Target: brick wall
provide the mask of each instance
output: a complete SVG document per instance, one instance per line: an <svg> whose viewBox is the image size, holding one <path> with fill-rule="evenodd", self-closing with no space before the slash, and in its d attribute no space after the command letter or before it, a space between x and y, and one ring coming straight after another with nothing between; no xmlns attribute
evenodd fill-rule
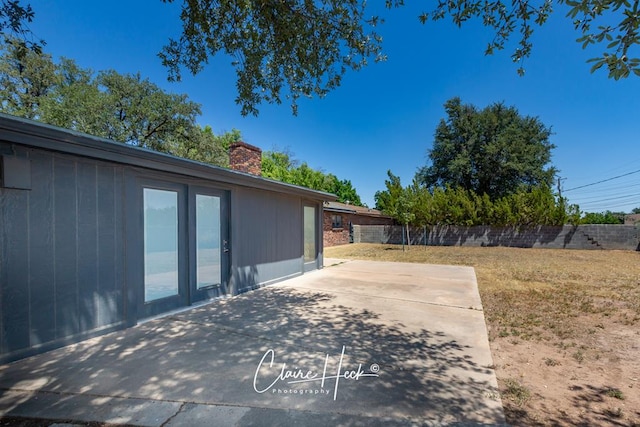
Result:
<svg viewBox="0 0 640 427"><path fill-rule="evenodd" d="M524 228L479 226L473 227L443 226L432 226L424 228L410 228L409 235L412 244L440 246L494 246L579 249L599 249L640 250L640 227L629 225L586 225L574 226L567 225L563 226L541 226ZM354 243L379 243L402 244L402 230L400 226L363 226L354 226Z"/></svg>
<svg viewBox="0 0 640 427"><path fill-rule="evenodd" d="M329 211L324 211L323 218L323 242L325 247L340 245L350 243L349 230L349 223L356 225L379 225L381 226L393 224L393 219L384 217L361 215L346 213L341 213ZM335 230L332 226L332 215L341 215L343 227Z"/></svg>
<svg viewBox="0 0 640 427"><path fill-rule="evenodd" d="M241 141L231 144L229 151L229 160L231 169L259 176L261 175L261 149Z"/></svg>

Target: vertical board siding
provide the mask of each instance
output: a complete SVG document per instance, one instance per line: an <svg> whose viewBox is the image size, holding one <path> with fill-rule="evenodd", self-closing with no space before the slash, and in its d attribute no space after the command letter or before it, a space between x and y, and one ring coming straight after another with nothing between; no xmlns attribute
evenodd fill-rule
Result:
<svg viewBox="0 0 640 427"><path fill-rule="evenodd" d="M30 299L28 307L31 321L30 334L30 347L54 340L56 335L55 330L55 300L54 261L54 227L53 188L54 176L53 159L51 155L36 151L31 154L31 176L32 187L29 193L29 244L29 289Z"/></svg>
<svg viewBox="0 0 640 427"><path fill-rule="evenodd" d="M55 274L54 278L56 298L56 338L63 338L80 333L78 297L78 287L77 270L78 266L77 229L78 206L77 199L77 162L68 159L57 158L55 162L54 199L55 203L54 212L55 219L54 223L55 243L54 247L55 259Z"/></svg>
<svg viewBox="0 0 640 427"><path fill-rule="evenodd" d="M15 155L30 157L32 190L0 189L0 296L0 356L19 352L94 331L124 321L124 217L123 210L124 168L117 165L38 150L21 149Z"/></svg>
<svg viewBox="0 0 640 427"><path fill-rule="evenodd" d="M100 280L99 284L101 299L98 311L99 315L97 322L100 327L108 325L123 320L124 310L124 279L125 261L123 204L124 191L123 182L123 169L100 166L98 170L99 184L98 191L99 195L98 214L98 241L100 250L99 267L99 274Z"/></svg>
<svg viewBox="0 0 640 427"><path fill-rule="evenodd" d="M97 267L98 263L97 222L97 166L92 163L78 162L77 196L78 200L78 288L80 329L84 331L94 329L97 325L95 320L96 316L96 310L95 297L98 293L98 272Z"/></svg>
<svg viewBox="0 0 640 427"><path fill-rule="evenodd" d="M5 338L5 348L7 352L29 347L29 332L30 326L29 309L29 275L28 238L28 217L25 213L28 208L28 192L2 189L3 201L3 233L5 237L5 247L6 251L2 268L6 280L3 284L3 295L1 315L3 319L3 330Z"/></svg>
<svg viewBox="0 0 640 427"><path fill-rule="evenodd" d="M29 346L30 327L29 308L29 254L28 246L29 226L28 222L29 192L17 190L1 189L3 213L2 226L5 242L4 248L5 252L3 263L0 267L4 272L4 281L2 285L2 291L3 297L1 311L5 349L5 351L9 352ZM15 154L22 157L28 157L29 151L25 149L19 149Z"/></svg>
<svg viewBox="0 0 640 427"><path fill-rule="evenodd" d="M240 290L246 290L266 282L301 273L302 263L302 222L300 198L282 194L242 188L235 191L234 203L232 215L233 257L232 275Z"/></svg>

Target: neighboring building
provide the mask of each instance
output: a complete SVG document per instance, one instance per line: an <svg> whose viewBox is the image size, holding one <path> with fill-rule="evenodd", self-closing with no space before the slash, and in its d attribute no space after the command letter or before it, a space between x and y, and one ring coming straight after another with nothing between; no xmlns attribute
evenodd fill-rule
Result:
<svg viewBox="0 0 640 427"><path fill-rule="evenodd" d="M640 214L630 214L625 216L624 223L626 225L640 225Z"/></svg>
<svg viewBox="0 0 640 427"><path fill-rule="evenodd" d="M324 206L323 223L323 240L326 247L350 243L353 243L352 234L352 225L393 225L393 219L379 211L374 209L336 202L325 202Z"/></svg>
<svg viewBox="0 0 640 427"><path fill-rule="evenodd" d="M140 320L224 295L234 295L322 267L321 213L324 201L336 200L333 195L259 177L261 150L244 143L233 144L230 161L244 172L207 165L10 116L0 114L0 364L91 337L135 325Z"/></svg>

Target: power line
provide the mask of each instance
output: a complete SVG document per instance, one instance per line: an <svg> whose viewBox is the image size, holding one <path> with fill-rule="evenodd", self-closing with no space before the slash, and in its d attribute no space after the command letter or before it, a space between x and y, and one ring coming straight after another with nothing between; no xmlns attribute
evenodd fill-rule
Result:
<svg viewBox="0 0 640 427"><path fill-rule="evenodd" d="M565 190L564 191L566 192L591 186L610 181L627 176L637 173L640 173L640 169L635 171L634 171L624 174L610 178L599 181L593 183L580 186Z"/></svg>
<svg viewBox="0 0 640 427"><path fill-rule="evenodd" d="M627 188L620 188L613 190L597 192L587 193L582 193L582 195L578 195L577 193L570 194L572 199L579 199L583 201L596 200L601 200L607 197L621 197L634 195L638 191L638 187L640 187L640 184L634 186L630 186Z"/></svg>
<svg viewBox="0 0 640 427"><path fill-rule="evenodd" d="M626 181L614 185L602 186L597 189L581 189L581 191L577 191L571 196L575 197L581 194L585 195L590 196L594 195L603 194L607 195L613 192L628 192L627 190L631 189L635 187L640 187L640 181L637 182L633 181Z"/></svg>

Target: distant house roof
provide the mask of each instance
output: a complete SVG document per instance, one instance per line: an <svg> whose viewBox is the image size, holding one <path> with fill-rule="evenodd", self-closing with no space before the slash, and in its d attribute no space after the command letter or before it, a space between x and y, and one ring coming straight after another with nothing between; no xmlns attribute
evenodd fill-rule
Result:
<svg viewBox="0 0 640 427"><path fill-rule="evenodd" d="M385 215L380 211L375 209L348 204L332 201L324 203L324 210L332 212L345 213L365 216L376 217L390 218L389 216Z"/></svg>
<svg viewBox="0 0 640 427"><path fill-rule="evenodd" d="M629 214L631 215L626 215L625 218L624 223L627 225L634 225L638 223L640 223L640 214Z"/></svg>
<svg viewBox="0 0 640 427"><path fill-rule="evenodd" d="M178 157L155 151L126 144L54 126L31 120L0 113L0 142L20 144L51 150L63 153L85 156L140 167L177 173L182 175L277 192L297 195L316 200L336 200L335 195L246 173Z"/></svg>

